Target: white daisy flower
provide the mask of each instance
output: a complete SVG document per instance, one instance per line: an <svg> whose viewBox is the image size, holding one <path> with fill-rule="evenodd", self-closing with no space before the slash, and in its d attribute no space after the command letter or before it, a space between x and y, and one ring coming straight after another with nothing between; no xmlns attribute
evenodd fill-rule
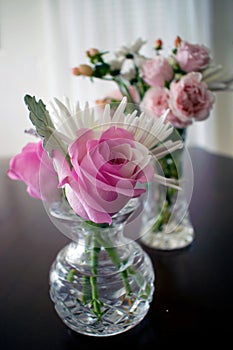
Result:
<svg viewBox="0 0 233 350"><path fill-rule="evenodd" d="M76 133L78 129L93 127L95 118L94 116L94 112L93 108L90 108L88 102L86 102L84 107L82 110L78 101L74 103L68 98L65 96L63 102L56 98L50 101L47 107L48 110L53 123L54 123L55 128L59 133L65 142L69 143L73 141L76 137Z"/></svg>
<svg viewBox="0 0 233 350"><path fill-rule="evenodd" d="M136 76L136 70L133 68L128 69L127 71L123 71L122 74L121 74L124 79L129 81L135 78Z"/></svg>
<svg viewBox="0 0 233 350"><path fill-rule="evenodd" d="M123 97L116 110L112 116L109 104L106 104L102 114L94 108L89 106L87 101L83 109L81 109L79 103L73 103L67 98L65 98L63 103L55 97L50 103L49 113L54 124L59 133L64 136L64 140L68 140L71 142L76 139L77 130L83 128L98 129L102 131L107 129L112 126L115 126L123 128L131 132L134 136L135 140L141 143L159 157L168 154L170 149L176 148L181 148L182 142L167 141L167 144L163 143L164 147L154 148L159 144L165 141L170 136L174 129L169 123L165 123L165 121L168 111L165 114L159 118L155 118L149 117L144 111L139 115L136 109L130 114L126 114L124 113L127 106L127 97ZM169 149L166 154L165 148L169 144ZM162 153L160 154L160 149Z"/></svg>
<svg viewBox="0 0 233 350"><path fill-rule="evenodd" d="M141 68L141 67L145 62L145 61L149 59L145 56L143 55L138 55L134 57L134 63L136 67Z"/></svg>
<svg viewBox="0 0 233 350"><path fill-rule="evenodd" d="M113 59L107 62L110 66L110 71L114 71L119 70L119 72L122 68L122 67L124 60L123 58L115 58L117 59Z"/></svg>
<svg viewBox="0 0 233 350"><path fill-rule="evenodd" d="M121 47L115 52L116 56L116 57L120 57L129 58L128 56L133 56L130 58L132 58L136 56L140 56L139 53L139 52L141 48L146 42L146 41L140 38L139 37L136 41L130 44L126 45L124 45Z"/></svg>

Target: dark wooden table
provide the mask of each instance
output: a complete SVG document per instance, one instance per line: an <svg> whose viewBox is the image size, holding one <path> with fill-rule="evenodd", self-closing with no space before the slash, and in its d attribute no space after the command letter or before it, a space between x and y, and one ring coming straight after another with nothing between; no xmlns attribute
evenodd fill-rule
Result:
<svg viewBox="0 0 233 350"><path fill-rule="evenodd" d="M147 315L139 325L120 335L104 338L99 338L82 335L69 330L58 317L54 310L48 291L48 274L50 266L59 250L69 241L50 221L41 201L34 199L27 194L24 183L10 180L6 175L9 160L0 160L0 322L0 350L16 350L20 349L33 350L96 349L96 348L107 349L111 346L138 349L190 348L194 345L200 347L204 344L209 345L220 345L224 349L232 344L233 328L233 216L233 159L212 154L198 148L190 149L194 172L194 190L190 206L190 213L197 237L189 248L170 252L161 252L144 247L152 259L156 275L154 299Z"/></svg>

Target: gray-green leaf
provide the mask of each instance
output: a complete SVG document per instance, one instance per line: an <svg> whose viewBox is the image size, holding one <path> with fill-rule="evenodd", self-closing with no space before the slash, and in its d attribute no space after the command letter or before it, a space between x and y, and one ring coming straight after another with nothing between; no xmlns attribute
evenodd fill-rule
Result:
<svg viewBox="0 0 233 350"><path fill-rule="evenodd" d="M56 131L53 123L47 110L45 105L41 99L37 102L34 96L33 97L29 95L25 95L24 100L29 110L29 117L32 123L35 127L38 134L43 140L43 147L47 150L50 155L54 149L58 150L65 155L67 154L67 147L66 147Z"/></svg>

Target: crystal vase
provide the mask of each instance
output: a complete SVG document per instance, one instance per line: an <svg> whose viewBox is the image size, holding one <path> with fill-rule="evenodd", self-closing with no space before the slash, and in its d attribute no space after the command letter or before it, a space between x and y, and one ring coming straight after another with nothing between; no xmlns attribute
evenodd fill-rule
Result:
<svg viewBox="0 0 233 350"><path fill-rule="evenodd" d="M179 130L184 143L183 149L167 155L159 161L160 171L168 178L176 179L180 188L167 187L154 182L147 185L152 187L149 192L150 194L150 199L147 203L142 219L142 227L140 240L144 245L160 250L171 250L184 248L190 245L193 241L195 237L194 229L190 218L189 205L191 198L193 186L193 178L192 165L188 150L185 145L186 137L186 129Z"/></svg>
<svg viewBox="0 0 233 350"><path fill-rule="evenodd" d="M65 204L55 203L50 209L51 216L62 231L71 238L71 242L58 253L50 269L50 295L58 315L67 326L76 332L91 336L101 337L114 335L127 331L141 322L147 313L153 297L154 287L154 270L150 258L137 242L125 237L123 233L125 225L131 215L136 209L138 205L138 199L132 199L120 212L114 215L112 225L101 225L85 221L76 215Z"/></svg>

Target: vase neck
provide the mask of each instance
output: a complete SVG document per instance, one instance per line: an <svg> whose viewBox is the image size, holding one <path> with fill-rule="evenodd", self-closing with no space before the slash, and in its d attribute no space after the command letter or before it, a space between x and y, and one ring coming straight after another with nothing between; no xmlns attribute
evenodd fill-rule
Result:
<svg viewBox="0 0 233 350"><path fill-rule="evenodd" d="M93 236L99 237L99 240L106 239L109 243L107 244L112 244L111 241L115 241L122 240L124 228L130 219L131 215L140 207L141 203L139 198L132 198L121 210L112 217L112 225L104 224L95 224L94 222L88 221L82 218L75 213L69 205L67 201L65 200L59 202L51 203L48 208L48 212L51 219L61 232L71 239L72 241L76 242L81 240L85 241L88 236L95 237Z"/></svg>
<svg viewBox="0 0 233 350"><path fill-rule="evenodd" d="M82 223L82 229L77 231L77 237L76 241L78 244L82 244L86 246L93 247L102 247L106 248L115 247L125 244L129 241L125 238L123 234L124 228L124 224L120 224L115 226L101 227L86 223Z"/></svg>

